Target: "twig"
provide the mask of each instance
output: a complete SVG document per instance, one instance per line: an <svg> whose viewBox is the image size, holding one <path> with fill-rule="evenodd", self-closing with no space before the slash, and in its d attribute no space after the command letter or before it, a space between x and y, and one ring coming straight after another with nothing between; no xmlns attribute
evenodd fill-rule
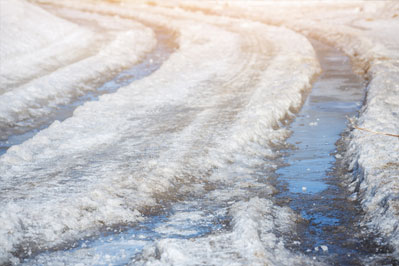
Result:
<svg viewBox="0 0 399 266"><path fill-rule="evenodd" d="M347 116L346 116L350 123L353 128L364 131L369 132L374 134L383 135L394 137L395 137L399 138L399 135L397 134L386 133L377 131L375 131L365 128L357 127L359 126L355 125L353 119L352 119Z"/></svg>
<svg viewBox="0 0 399 266"><path fill-rule="evenodd" d="M369 132L375 134L384 135L388 136L395 137L399 138L399 135L395 134L381 132L369 130L369 129L359 127L355 125L353 125L353 127L359 130L361 130Z"/></svg>

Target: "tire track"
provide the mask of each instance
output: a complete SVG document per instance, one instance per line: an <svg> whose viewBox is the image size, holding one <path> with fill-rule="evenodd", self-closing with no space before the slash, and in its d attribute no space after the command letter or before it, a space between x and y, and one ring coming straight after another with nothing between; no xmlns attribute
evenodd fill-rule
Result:
<svg viewBox="0 0 399 266"><path fill-rule="evenodd" d="M111 17L95 17L90 20L105 20L107 25L94 26L97 32L98 42L91 49L97 52L92 56L88 56L45 75L37 77L26 84L1 95L0 96L0 138L2 146L9 146L23 141L32 136L34 131L41 130L53 122L62 111L61 109L67 109L97 96L96 90L107 81L132 65L138 63L140 59L148 53L155 43L155 39L151 31L140 24L130 21L117 20ZM93 32L84 27L76 27L84 31ZM122 53L130 53L126 58L122 58ZM122 27L117 31L111 27ZM132 46L128 48L122 46L123 44ZM132 38L142 38L136 41ZM98 89L104 91L103 87Z"/></svg>
<svg viewBox="0 0 399 266"><path fill-rule="evenodd" d="M201 199L210 195L208 200L224 210L228 201L240 201L239 207L244 209L248 198L263 196L262 200L253 200L250 204L274 205L268 199L273 189L260 178L264 169L260 165L265 154L271 154L266 144L269 134L281 135L272 129L271 125L284 117L289 107L298 105L311 76L317 71L315 65L302 71L300 61L294 63L293 70L301 79L284 80L280 83L269 79L282 77L287 59L278 54L291 50L288 44L277 49L273 42L286 41L281 35L288 34L297 41L303 42L309 61L313 56L303 39L296 39L296 34L258 24L248 23L241 28L240 21L217 22L210 18L187 19L180 12L176 18L147 9L133 10L107 8L103 13L164 25L169 24L169 29L177 34L180 48L168 58L158 71L128 87L122 88L116 93L102 96L98 102L90 102L76 109L73 116L60 123L56 123L20 146L15 147L0 160L0 169L8 174L2 178L4 185L3 214L12 213L10 229L18 233L12 241L11 253L21 259L41 251L65 248L75 244L77 239L83 236L93 236L119 226L131 226L151 215L162 213L162 209L175 206L176 202L189 205L186 199ZM276 92L268 88L296 91L288 101L281 96L278 101L280 111L272 110L268 113L267 99ZM277 216L279 207L274 207L272 212L265 211L262 215ZM238 231L245 224L240 217L236 219ZM245 126L254 121L257 132ZM15 220L22 221L23 230L19 229L20 224L12 224ZM239 176L246 171L259 173ZM230 169L237 172L230 180ZM37 212L44 218L36 219ZM20 207L29 203L29 209ZM47 197L46 205L41 201ZM60 220L47 219L51 216ZM223 183L225 188L217 187ZM271 90L270 94L262 92ZM48 243L55 238L59 240ZM254 224L253 230L258 230Z"/></svg>

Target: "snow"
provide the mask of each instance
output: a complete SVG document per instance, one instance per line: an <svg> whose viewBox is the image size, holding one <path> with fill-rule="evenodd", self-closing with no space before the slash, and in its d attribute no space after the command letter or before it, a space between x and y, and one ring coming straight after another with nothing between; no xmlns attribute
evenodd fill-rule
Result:
<svg viewBox="0 0 399 266"><path fill-rule="evenodd" d="M253 198L248 201L243 201L233 204L228 212L233 218L231 231L214 234L200 238L196 238L190 241L170 238L158 241L153 245L147 246L143 253L142 258L138 260L132 261L132 265L197 265L201 264L212 265L288 265L296 264L311 265L322 265L321 261L314 261L302 255L295 255L288 251L281 240L276 234L276 228L279 228L280 233L290 229L294 224L297 216L288 208L278 207L270 200L257 198Z"/></svg>
<svg viewBox="0 0 399 266"><path fill-rule="evenodd" d="M134 224L146 220L145 215L160 206L162 202L174 203L191 194L223 207L224 215L230 219L231 228L192 239L167 237L150 244L135 240L129 244L146 247L140 256L130 263L152 265L200 264L231 265L262 265L266 263L282 265L323 263L287 250L280 235L292 233L298 217L289 209L277 206L272 200L275 189L268 181L268 175L277 167L265 160L275 157L272 146L288 136L288 130L279 128L280 123L301 106L305 93L320 70L312 46L302 34L333 44L352 57L358 70L370 77L366 101L356 122L359 127L394 134L399 133L398 38L393 32L398 32L397 6L392 2L317 3L317 9L305 2L294 4L304 12L291 11L286 3L280 3L281 9L259 6L257 1L215 5L202 2L186 2L174 9L126 3L119 5L75 1L49 2L76 10L56 11L67 18L89 18L98 25L88 27L84 21L77 25L55 16L28 2L2 0L1 5L1 34L1 62L0 127L8 136L25 127L37 127L39 118L92 89L98 77L108 75L135 63L155 45L153 31L131 19L165 27L175 33L179 47L159 69L150 76L77 108L72 117L62 122L57 121L24 143L11 147L0 159L0 263L19 263L18 254L26 255L54 248L60 250L51 254L43 253L27 264L114 262L121 256L130 256L124 248L114 256L97 254L94 248L64 252L63 248L80 239L96 235L101 228ZM382 233L397 251L399 235L399 140L392 137L353 129L347 140L348 150L343 159L357 175L350 187L360 200L366 213L364 223ZM181 216L173 215L168 226L157 227L157 232L168 235L184 223ZM232 17L185 12L184 8L199 8ZM205 217L202 209L188 217L195 222ZM328 253L328 247L323 245L315 248ZM281 27L268 26L259 22L285 26ZM27 21L38 21L35 27ZM187 229L186 236L195 233Z"/></svg>
<svg viewBox="0 0 399 266"><path fill-rule="evenodd" d="M296 28L306 31L314 37L327 41L340 48L353 58L359 71L365 73L369 80L366 99L356 123L358 127L380 132L395 134L399 134L399 88L398 83L399 61L399 37L392 32L399 32L399 20L393 15L399 13L399 5L387 1L386 6L376 7L367 3L363 4L364 13L359 13L356 19L346 24L346 17L335 16L333 25L320 23L314 28L314 23L306 22ZM348 150L345 157L350 169L355 171L355 182L350 176L348 181L353 182L349 187L358 197L366 213L363 222L371 228L381 233L398 253L399 249L399 204L398 200L399 190L399 142L398 138L382 135L378 135L359 130L353 129L347 142Z"/></svg>
<svg viewBox="0 0 399 266"><path fill-rule="evenodd" d="M93 46L96 40L93 33L85 29L56 17L52 15L40 8L25 1L17 0L10 3L4 0L0 2L0 10L1 14L0 21L0 31L2 40L0 44L0 55L1 61L0 70L0 94L11 90L17 86L37 76L41 76L49 72L78 60L90 52L90 46Z"/></svg>
<svg viewBox="0 0 399 266"><path fill-rule="evenodd" d="M182 8L213 14L244 18L275 25L283 25L309 37L317 39L339 48L351 57L356 71L365 75L369 81L366 100L356 121L358 127L389 134L399 134L399 88L398 84L399 58L399 36L395 33L399 32L399 4L395 1L350 1L346 2L326 1L297 1L293 3L289 1L273 2L263 1L223 1L209 5L200 1L187 1L179 4ZM344 160L348 165L349 170L353 170L356 179L348 175L348 189L355 193L352 198L356 197L360 200L366 214L362 222L371 229L380 233L394 249L398 254L399 250L399 147L399 138L352 129L346 144L348 148Z"/></svg>
<svg viewBox="0 0 399 266"><path fill-rule="evenodd" d="M287 250L274 233L278 227L287 232L292 230L294 216L288 209L276 207L270 199L275 188L265 183L254 172L264 166L264 156L274 156L269 142L285 139L289 131L274 128L284 118L301 105L304 92L309 89L312 78L318 73L319 67L313 48L306 38L284 28L278 28L248 21L243 28L240 20L199 16L191 18L181 10L176 10L175 19L170 19L171 14L168 10L145 8L129 9L117 6L95 5L73 2L62 3L74 7L151 22L177 32L179 47L155 73L112 94L101 96L98 101L88 102L75 110L73 116L62 122L56 121L49 127L23 143L12 147L0 159L1 184L0 203L0 257L2 261L15 260L12 254L18 250L40 251L66 246L73 241L92 235L101 228L136 223L145 219L141 216L160 202L175 202L181 195L205 193L205 184L226 184L226 190L215 190L209 195L216 203L234 202L229 212L233 216L234 231L214 240L221 246L224 238L232 240L232 246L221 250L221 257L230 256L230 251L247 254L245 260L256 263L266 260L289 264L296 259L307 260ZM165 260L186 260L185 247L188 240L182 245L176 243L175 248L163 246ZM118 51L110 49L111 54L121 61L125 42L117 40ZM75 80L79 85L87 76L96 75L86 68ZM206 245L212 245L213 239L204 239ZM108 54L107 45L99 54ZM35 97L26 91L24 97ZM139 27L132 33L141 32ZM41 261L52 264L42 257Z"/></svg>
<svg viewBox="0 0 399 266"><path fill-rule="evenodd" d="M94 90L96 86L110 78L118 71L132 65L140 60L142 56L153 48L156 42L151 30L140 24L131 22L127 27L122 19L102 18L94 18L114 27L119 27L119 31L111 30L107 25L109 31L96 33L89 29L81 27L51 15L42 9L26 2L17 0L11 4L3 3L5 16L1 16L2 31L1 54L2 62L0 72L1 83L0 94L0 117L1 139L5 139L12 134L21 134L32 128L40 126L43 117L51 114L61 105L66 104L89 91ZM23 28L25 24L31 25L37 22L37 28ZM45 28L46 23L54 26Z"/></svg>

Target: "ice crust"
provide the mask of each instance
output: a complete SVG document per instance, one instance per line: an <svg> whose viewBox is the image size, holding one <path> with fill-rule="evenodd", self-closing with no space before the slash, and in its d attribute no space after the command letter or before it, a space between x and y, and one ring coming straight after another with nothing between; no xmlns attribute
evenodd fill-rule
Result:
<svg viewBox="0 0 399 266"><path fill-rule="evenodd" d="M2 61L0 72L1 79L0 100L0 139L4 139L13 134L21 134L32 128L40 126L43 117L51 114L59 107L94 89L103 82L119 71L138 62L143 56L153 48L156 42L152 30L140 24L129 21L128 27L122 19L100 17L93 15L92 20L98 20L109 26L100 27L103 31L95 32L89 29L78 26L49 14L40 8L19 0L9 4L3 3L6 14L1 21L5 26L1 33L2 39L1 57ZM22 28L26 24L30 24L38 22L37 28ZM21 21L17 20L25 10L27 15ZM53 28L45 27L45 23L54 24ZM12 87L13 83L21 86ZM91 18L89 13L85 19Z"/></svg>
<svg viewBox="0 0 399 266"><path fill-rule="evenodd" d="M264 157L274 157L270 144L283 139L289 134L286 130L276 129L282 119L291 114L289 109L299 108L304 93L320 69L313 48L305 38L287 29L235 19L188 14L184 11L149 7L130 8L104 4L91 4L66 0L62 5L83 10L141 20L165 27L178 34L179 49L153 74L112 94L101 96L98 101L87 103L76 109L72 117L62 122L56 122L24 143L10 148L0 159L0 262L19 260L11 254L32 252L58 247L87 236L104 227L135 223L143 219L142 214L162 202L172 202L187 194L202 194L208 183L225 185L226 190L215 189L209 195L217 202L235 202L229 210L234 225L231 232L190 241L165 240L156 244L162 255L159 262L151 259L151 247L145 260L154 264L179 260L179 256L170 258L170 254L184 254L193 254L215 242L219 251L211 261L217 262L237 252L245 256L241 261L256 264L266 262L290 265L295 260L309 261L286 250L274 233L280 229L285 232L292 230L294 215L287 209L275 206L270 199L274 188L253 171L265 165ZM81 74L83 78L92 73L88 70ZM198 253L198 261L206 253Z"/></svg>

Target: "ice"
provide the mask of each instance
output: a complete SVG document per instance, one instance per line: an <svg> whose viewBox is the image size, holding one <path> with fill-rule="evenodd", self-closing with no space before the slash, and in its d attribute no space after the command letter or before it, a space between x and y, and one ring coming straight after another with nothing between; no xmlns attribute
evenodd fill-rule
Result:
<svg viewBox="0 0 399 266"><path fill-rule="evenodd" d="M320 248L321 248L323 252L327 252L328 251L328 247L325 245L321 245Z"/></svg>
<svg viewBox="0 0 399 266"><path fill-rule="evenodd" d="M316 247L313 249L317 252L320 251L324 252L328 252L328 246L325 245L321 245Z"/></svg>

